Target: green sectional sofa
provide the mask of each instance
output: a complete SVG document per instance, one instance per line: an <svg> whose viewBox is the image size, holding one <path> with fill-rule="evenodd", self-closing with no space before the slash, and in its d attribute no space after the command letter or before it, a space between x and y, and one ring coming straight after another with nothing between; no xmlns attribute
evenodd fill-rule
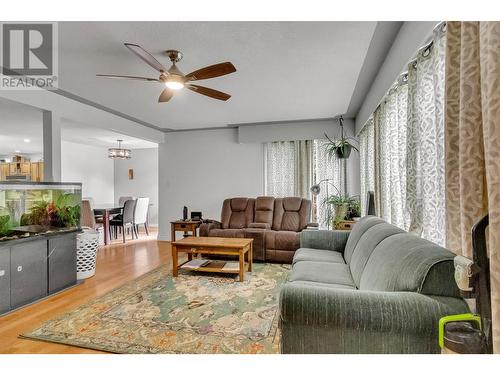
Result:
<svg viewBox="0 0 500 375"><path fill-rule="evenodd" d="M366 216L355 225L352 231L302 231L300 238L300 247L295 254L291 274L280 295L281 353L439 353L438 338L438 322L441 316L469 312L467 305L461 297L454 280L453 253L437 245L406 232L374 216Z"/></svg>

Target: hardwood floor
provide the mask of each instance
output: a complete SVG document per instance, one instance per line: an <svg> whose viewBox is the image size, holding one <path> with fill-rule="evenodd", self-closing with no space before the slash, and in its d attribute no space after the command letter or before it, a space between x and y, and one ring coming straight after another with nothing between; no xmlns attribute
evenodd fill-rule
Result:
<svg viewBox="0 0 500 375"><path fill-rule="evenodd" d="M171 254L170 243L156 241L156 231L150 231L150 236L146 238L145 233L140 233L139 239L132 241L128 239L126 244L122 244L121 241L115 241L110 245L103 247L98 254L96 273L94 277L88 279L82 284L44 300L23 308L0 318L0 353L102 353L98 351L64 345L18 338L18 335L40 325L47 320L73 309L96 297L100 296L149 271L154 269L163 264L171 265Z"/></svg>

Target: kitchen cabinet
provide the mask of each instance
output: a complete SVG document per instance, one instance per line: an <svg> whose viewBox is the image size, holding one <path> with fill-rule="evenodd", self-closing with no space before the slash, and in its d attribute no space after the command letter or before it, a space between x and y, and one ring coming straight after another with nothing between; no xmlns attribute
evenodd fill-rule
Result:
<svg viewBox="0 0 500 375"><path fill-rule="evenodd" d="M30 180L37 182L43 182L44 176L43 170L44 170L44 161L34 162L26 162L24 161L22 162L0 163L0 180L6 180L7 176L14 175L25 175L30 176Z"/></svg>
<svg viewBox="0 0 500 375"><path fill-rule="evenodd" d="M21 162L23 163L19 163L20 170L21 174L25 175L29 175L31 171L31 163L29 162Z"/></svg>

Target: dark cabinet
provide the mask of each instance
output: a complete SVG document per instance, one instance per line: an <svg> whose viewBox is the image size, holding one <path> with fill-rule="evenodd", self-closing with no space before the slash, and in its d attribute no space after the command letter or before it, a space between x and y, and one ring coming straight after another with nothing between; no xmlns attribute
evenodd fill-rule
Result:
<svg viewBox="0 0 500 375"><path fill-rule="evenodd" d="M77 247L76 242L76 234L67 234L69 235L48 239L48 290L49 294L56 292L65 288L76 284L77 275L76 264Z"/></svg>
<svg viewBox="0 0 500 375"><path fill-rule="evenodd" d="M77 280L76 260L77 254L76 232L47 236L41 236L35 239L23 239L10 241L9 246L5 244L0 246L0 315L76 284Z"/></svg>
<svg viewBox="0 0 500 375"><path fill-rule="evenodd" d="M11 307L14 308L43 297L47 295L47 239L32 241L15 245L11 247Z"/></svg>
<svg viewBox="0 0 500 375"><path fill-rule="evenodd" d="M10 310L10 247L0 247L0 314L9 310Z"/></svg>

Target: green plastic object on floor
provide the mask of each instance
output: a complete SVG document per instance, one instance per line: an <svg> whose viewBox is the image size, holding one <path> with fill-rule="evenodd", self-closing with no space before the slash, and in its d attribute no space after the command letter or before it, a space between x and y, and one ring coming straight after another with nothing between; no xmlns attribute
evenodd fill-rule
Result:
<svg viewBox="0 0 500 375"><path fill-rule="evenodd" d="M472 321L477 323L480 330L482 328L481 317L476 314L467 313L463 314L451 315L442 317L439 321L439 336L438 334L439 345L442 350L444 346L444 331L446 323L461 321Z"/></svg>

